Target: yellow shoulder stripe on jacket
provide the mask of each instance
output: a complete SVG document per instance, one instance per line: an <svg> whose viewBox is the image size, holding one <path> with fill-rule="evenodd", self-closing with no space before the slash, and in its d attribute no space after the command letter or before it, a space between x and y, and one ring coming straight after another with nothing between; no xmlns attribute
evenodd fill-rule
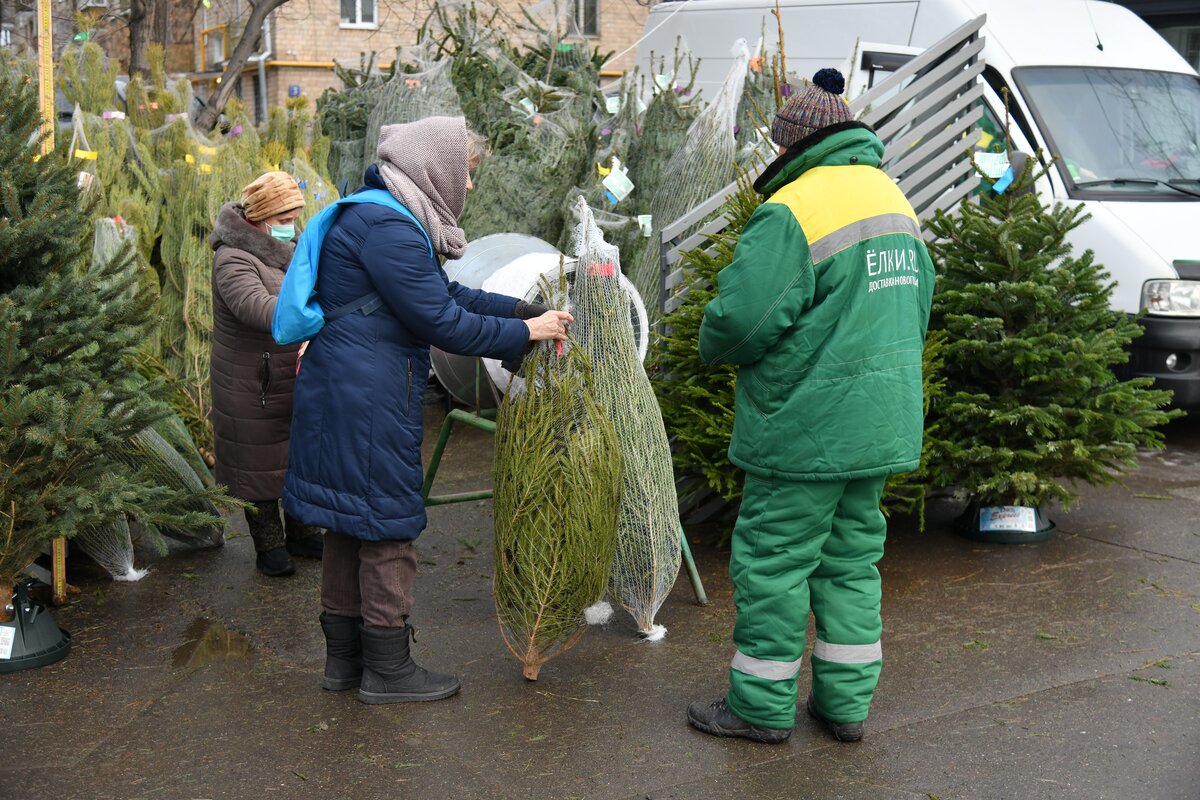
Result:
<svg viewBox="0 0 1200 800"><path fill-rule="evenodd" d="M815 167L780 190L767 201L788 206L808 241L814 263L818 263L842 250L868 238L893 233L903 233L920 237L919 222L911 206L895 183L881 170L872 165Z"/></svg>

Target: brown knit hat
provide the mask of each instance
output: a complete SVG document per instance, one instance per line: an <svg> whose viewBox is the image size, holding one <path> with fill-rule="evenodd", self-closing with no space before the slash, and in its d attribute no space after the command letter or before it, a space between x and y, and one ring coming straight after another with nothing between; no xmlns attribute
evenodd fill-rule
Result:
<svg viewBox="0 0 1200 800"><path fill-rule="evenodd" d="M772 140L781 147L788 147L825 127L853 120L853 115L840 95L844 90L844 79L836 69L821 69L814 75L812 83L790 97L774 118L771 130Z"/></svg>
<svg viewBox="0 0 1200 800"><path fill-rule="evenodd" d="M297 183L288 173L280 171L272 171L262 175L243 189L241 201L248 221L258 222L305 206L305 201Z"/></svg>

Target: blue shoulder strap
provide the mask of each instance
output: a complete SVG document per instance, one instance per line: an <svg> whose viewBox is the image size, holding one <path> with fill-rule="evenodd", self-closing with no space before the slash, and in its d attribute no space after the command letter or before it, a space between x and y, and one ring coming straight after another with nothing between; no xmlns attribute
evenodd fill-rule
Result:
<svg viewBox="0 0 1200 800"><path fill-rule="evenodd" d="M324 239L345 204L372 203L385 206L412 220L425 239L432 259L434 252L430 238L421 223L408 209L385 190L369 189L341 199L323 209L310 219L298 242L291 262L284 278L272 322L272 336L279 344L294 344L310 339L319 332L327 320L332 320L361 309L367 314L381 306L382 301L375 292L350 302L326 315L317 300L315 291L319 258Z"/></svg>

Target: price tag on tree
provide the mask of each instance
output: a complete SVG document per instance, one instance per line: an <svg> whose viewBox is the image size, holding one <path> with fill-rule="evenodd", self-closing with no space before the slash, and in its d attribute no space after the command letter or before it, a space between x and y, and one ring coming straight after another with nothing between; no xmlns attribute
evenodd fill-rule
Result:
<svg viewBox="0 0 1200 800"><path fill-rule="evenodd" d="M11 660L11 655L15 640L16 626L0 625L0 659L7 660Z"/></svg>

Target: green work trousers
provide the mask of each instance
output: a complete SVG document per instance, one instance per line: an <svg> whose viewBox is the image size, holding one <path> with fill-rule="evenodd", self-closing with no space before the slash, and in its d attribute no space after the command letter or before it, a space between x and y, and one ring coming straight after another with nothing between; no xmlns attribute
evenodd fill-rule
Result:
<svg viewBox="0 0 1200 800"><path fill-rule="evenodd" d="M815 615L817 639L812 654L812 689L817 710L829 720L843 723L865 721L881 669L881 585L876 563L882 558L887 526L879 505L885 477L843 481L794 482L746 476L742 504L732 539L730 568L737 611L734 639L737 650L730 668L729 708L745 721L771 729L793 728L797 702L797 678L804 650L809 610Z"/></svg>

